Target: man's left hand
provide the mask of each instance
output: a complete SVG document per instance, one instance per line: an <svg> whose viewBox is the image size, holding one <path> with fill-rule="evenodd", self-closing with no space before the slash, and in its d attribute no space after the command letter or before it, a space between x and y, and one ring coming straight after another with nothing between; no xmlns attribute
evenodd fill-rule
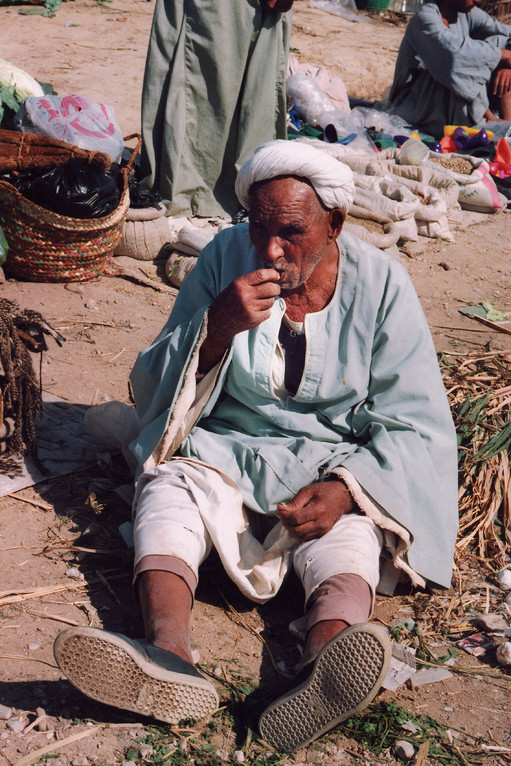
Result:
<svg viewBox="0 0 511 766"><path fill-rule="evenodd" d="M329 481L316 482L301 489L294 498L287 502L278 504L277 516L285 528L294 533L303 542L321 537L328 532L339 519L346 513L353 510L356 506L347 487L341 479Z"/></svg>
<svg viewBox="0 0 511 766"><path fill-rule="evenodd" d="M290 10L293 4L293 0L266 0L265 6L268 10L272 10L278 12L286 12Z"/></svg>
<svg viewBox="0 0 511 766"><path fill-rule="evenodd" d="M493 95L494 95L500 98L511 90L511 69L499 68L495 74L493 82Z"/></svg>

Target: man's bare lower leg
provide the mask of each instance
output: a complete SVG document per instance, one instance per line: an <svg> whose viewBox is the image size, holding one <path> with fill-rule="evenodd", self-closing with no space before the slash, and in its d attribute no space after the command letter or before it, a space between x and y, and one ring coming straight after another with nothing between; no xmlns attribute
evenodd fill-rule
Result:
<svg viewBox="0 0 511 766"><path fill-rule="evenodd" d="M298 666L302 667L315 659L321 649L333 638L349 626L347 622L340 620L325 620L317 623L308 631L303 656Z"/></svg>
<svg viewBox="0 0 511 766"><path fill-rule="evenodd" d="M192 596L189 588L182 578L173 573L157 570L143 571L138 578L138 590L145 631L146 640L160 647L176 654L188 662L193 663L191 651L190 636L190 617L192 602Z"/></svg>

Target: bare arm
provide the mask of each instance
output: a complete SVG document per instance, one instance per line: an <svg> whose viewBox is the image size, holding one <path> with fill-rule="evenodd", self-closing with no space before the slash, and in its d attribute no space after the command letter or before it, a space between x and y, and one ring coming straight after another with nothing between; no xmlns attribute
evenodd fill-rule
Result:
<svg viewBox="0 0 511 766"><path fill-rule="evenodd" d="M208 311L208 325L207 336L200 350L199 365L199 373L205 373L219 361L236 335L241 332L254 328L269 318L275 298L280 294L279 280L280 274L274 269L260 269L237 278L222 291L213 302Z"/></svg>

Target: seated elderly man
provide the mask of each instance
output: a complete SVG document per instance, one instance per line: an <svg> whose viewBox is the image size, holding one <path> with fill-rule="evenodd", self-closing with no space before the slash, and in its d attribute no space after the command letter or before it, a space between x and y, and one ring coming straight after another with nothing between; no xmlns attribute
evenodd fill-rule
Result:
<svg viewBox="0 0 511 766"><path fill-rule="evenodd" d="M277 141L263 145L239 171L235 192L249 212L249 222L220 232L204 251L180 291L169 320L153 344L139 355L131 379L142 431L131 446L141 466L134 501L135 573L147 637L137 641L96 629L72 628L58 636L54 650L59 666L79 689L97 700L170 722L212 713L218 704L215 689L192 665L189 619L201 561L215 548L228 575L246 596L260 604L275 595L291 565L303 584L307 631L304 652L293 688L261 713L260 735L277 750L293 751L364 707L378 691L388 669L391 651L386 630L369 622L384 560L414 583L449 586L457 525L456 444L452 421L430 334L411 280L396 260L341 230L353 193L352 171L332 157L304 143Z"/></svg>
<svg viewBox="0 0 511 766"><path fill-rule="evenodd" d="M443 136L443 125L476 125L482 121L496 120L495 110L503 120L511 120L511 32L511 28L499 22L477 7L474 0L437 0L424 4L410 20L399 50L394 79L389 98L390 104L389 110L399 115L409 123L437 137Z"/></svg>

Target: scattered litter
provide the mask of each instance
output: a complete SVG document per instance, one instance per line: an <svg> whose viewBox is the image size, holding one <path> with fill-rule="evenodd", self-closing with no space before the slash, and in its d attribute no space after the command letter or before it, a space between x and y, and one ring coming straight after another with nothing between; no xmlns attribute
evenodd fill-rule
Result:
<svg viewBox="0 0 511 766"><path fill-rule="evenodd" d="M439 668L431 668L417 672L412 676L411 681L413 688L427 684L442 681L452 677L452 673L447 670L443 667Z"/></svg>
<svg viewBox="0 0 511 766"><path fill-rule="evenodd" d="M490 613L485 615L479 615L477 618L477 624L483 629L490 632L500 632L509 627L509 623L501 614Z"/></svg>
<svg viewBox="0 0 511 766"><path fill-rule="evenodd" d="M19 719L12 719L7 722L6 727L16 734L21 733L25 727L25 725L23 721Z"/></svg>
<svg viewBox="0 0 511 766"><path fill-rule="evenodd" d="M494 322L505 321L511 318L511 312L504 312L497 308L493 302L486 300L481 303L486 313L486 319Z"/></svg>
<svg viewBox="0 0 511 766"><path fill-rule="evenodd" d="M80 580L84 579L84 575L75 567L69 567L66 572L66 576L72 579Z"/></svg>
<svg viewBox="0 0 511 766"><path fill-rule="evenodd" d="M429 644L428 649L430 653L438 663L453 665L458 654L458 652L452 646L448 646L446 651L446 645L443 643L435 643ZM436 650L432 651L435 646Z"/></svg>
<svg viewBox="0 0 511 766"><path fill-rule="evenodd" d="M497 574L497 580L501 589L505 591L511 590L511 569L501 569Z"/></svg>
<svg viewBox="0 0 511 766"><path fill-rule="evenodd" d="M307 630L305 617L301 617L296 619L289 623L288 627L289 631L293 637L297 639L300 643L304 644L306 639Z"/></svg>
<svg viewBox="0 0 511 766"><path fill-rule="evenodd" d="M2 704L0 704L0 720L8 720L12 717L13 713L12 708L9 707Z"/></svg>
<svg viewBox="0 0 511 766"><path fill-rule="evenodd" d="M394 691L407 682L416 672L416 663L414 650L401 644L393 643L391 660L389 669L385 678L382 684L383 688Z"/></svg>
<svg viewBox="0 0 511 766"><path fill-rule="evenodd" d="M41 643L29 643L28 646L28 650L31 652L38 651L41 647Z"/></svg>
<svg viewBox="0 0 511 766"><path fill-rule="evenodd" d="M49 727L49 723L44 708L38 707L36 709L36 719L33 723L34 727L39 731L43 732L48 731Z"/></svg>
<svg viewBox="0 0 511 766"><path fill-rule="evenodd" d="M481 633L477 633L472 635L457 642L457 645L473 656L484 656L489 649L494 647L493 642L488 637Z"/></svg>
<svg viewBox="0 0 511 766"><path fill-rule="evenodd" d="M0 498L53 477L60 476L82 470L96 461L96 452L100 444L99 440L91 436L86 430L84 424L84 412L88 408L84 405L65 402L54 395L43 394L44 412L44 420L39 417L35 423L37 438L39 464L35 462L29 454L20 465L21 474L12 478L0 474Z"/></svg>
<svg viewBox="0 0 511 766"><path fill-rule="evenodd" d="M504 642L498 646L496 653L496 658L500 665L507 666L511 666L511 642Z"/></svg>
<svg viewBox="0 0 511 766"><path fill-rule="evenodd" d="M92 521L85 529L81 534L81 538L83 538L88 535L96 535L101 529L100 525L95 521Z"/></svg>
<svg viewBox="0 0 511 766"><path fill-rule="evenodd" d="M410 617L404 617L406 618L401 618L394 620L391 624L391 628L397 628L404 629L410 631L414 629L416 623L414 619Z"/></svg>
<svg viewBox="0 0 511 766"><path fill-rule="evenodd" d="M410 760L415 754L415 749L413 744L405 740L396 741L394 748L394 754L399 758L403 760Z"/></svg>
<svg viewBox="0 0 511 766"><path fill-rule="evenodd" d="M449 706L447 706L442 709L446 712L453 712L453 708Z"/></svg>
<svg viewBox="0 0 511 766"><path fill-rule="evenodd" d="M511 335L511 323L504 314L491 305L494 310L495 311L487 310L484 305L489 303L485 300L483 303L475 305L468 305L464 308L460 309L460 313L498 331ZM489 317L500 316L504 317L503 319L499 318L499 320L487 318Z"/></svg>
<svg viewBox="0 0 511 766"><path fill-rule="evenodd" d="M420 731L420 727L410 721L406 721L406 722L402 724L401 728L404 730L414 734L418 733Z"/></svg>

